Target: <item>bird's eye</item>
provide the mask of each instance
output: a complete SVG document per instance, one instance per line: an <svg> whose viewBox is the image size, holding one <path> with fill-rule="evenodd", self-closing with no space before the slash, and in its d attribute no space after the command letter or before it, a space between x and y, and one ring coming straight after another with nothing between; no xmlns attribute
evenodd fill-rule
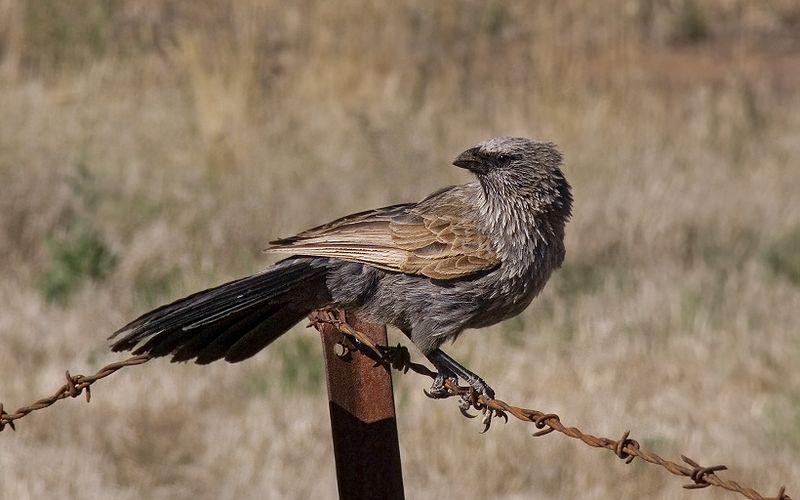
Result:
<svg viewBox="0 0 800 500"><path fill-rule="evenodd" d="M499 162L504 163L508 162L510 159L510 157L509 156L504 154L500 154L497 158Z"/></svg>

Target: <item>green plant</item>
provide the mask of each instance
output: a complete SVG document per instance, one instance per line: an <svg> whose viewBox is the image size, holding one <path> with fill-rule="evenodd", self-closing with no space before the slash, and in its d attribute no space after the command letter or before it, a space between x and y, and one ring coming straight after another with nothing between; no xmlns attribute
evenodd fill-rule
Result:
<svg viewBox="0 0 800 500"><path fill-rule="evenodd" d="M37 283L37 287L44 297L51 301L63 301L87 279L99 281L105 278L113 269L116 263L116 259L98 233L86 223L79 222L72 228L67 236L63 238L50 238L46 243L47 250L51 261L50 267Z"/></svg>
<svg viewBox="0 0 800 500"><path fill-rule="evenodd" d="M786 279L795 285L800 286L800 227L797 227L786 235L770 245L765 254L765 262L768 267L775 275Z"/></svg>
<svg viewBox="0 0 800 500"><path fill-rule="evenodd" d="M303 335L294 332L276 343L278 354L282 361L280 381L282 390L292 392L298 391L308 393L315 393L321 391L323 384L323 366L320 355L315 355L315 351L319 351L319 347L315 345L315 340L307 335Z"/></svg>
<svg viewBox="0 0 800 500"><path fill-rule="evenodd" d="M67 180L73 192L79 198L79 205L72 219L65 236L50 237L44 242L50 259L49 267L36 284L37 289L49 301L65 302L68 296L87 280L101 281L107 277L116 265L116 259L101 235L95 228L92 221L92 216L101 198L101 194L95 185L94 180L86 165L82 163L78 165L77 174Z"/></svg>
<svg viewBox="0 0 800 500"><path fill-rule="evenodd" d="M180 279L180 271L174 268L167 271L161 272L149 272L146 270L136 278L135 282L136 298L142 305L142 309L150 309L155 307L174 294Z"/></svg>
<svg viewBox="0 0 800 500"><path fill-rule="evenodd" d="M525 321L522 316L516 316L507 320L500 325L501 334L504 341L510 345L518 347L522 345L526 334L525 326Z"/></svg>
<svg viewBox="0 0 800 500"><path fill-rule="evenodd" d="M565 264L556 274L555 289L562 298L569 300L573 299L580 295L590 293L596 290L602 283L602 278L594 266L588 264L579 263L575 264Z"/></svg>
<svg viewBox="0 0 800 500"><path fill-rule="evenodd" d="M683 4L676 23L676 32L675 37L677 41L691 44L701 42L706 40L710 37L711 33L709 25L702 8L693 0L685 0Z"/></svg>
<svg viewBox="0 0 800 500"><path fill-rule="evenodd" d="M66 67L92 59L105 53L113 35L113 17L120 4L109 0L79 0L75 2L63 2L56 0L40 0L35 2L28 2L25 10L23 35L25 50L23 56L28 64L38 69Z"/></svg>

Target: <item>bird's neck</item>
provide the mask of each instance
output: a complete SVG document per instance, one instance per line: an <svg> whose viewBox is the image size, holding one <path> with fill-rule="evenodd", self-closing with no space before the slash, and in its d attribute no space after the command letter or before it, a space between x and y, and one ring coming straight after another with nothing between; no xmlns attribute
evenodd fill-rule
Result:
<svg viewBox="0 0 800 500"><path fill-rule="evenodd" d="M519 196L504 189L504 186L487 186L483 185L480 209L485 226L484 230L491 234L494 248L503 263L514 263L520 273L526 272L527 268L542 259L556 259L555 268L559 266L564 253L563 244L565 220L547 213L546 208L538 206L534 200Z"/></svg>

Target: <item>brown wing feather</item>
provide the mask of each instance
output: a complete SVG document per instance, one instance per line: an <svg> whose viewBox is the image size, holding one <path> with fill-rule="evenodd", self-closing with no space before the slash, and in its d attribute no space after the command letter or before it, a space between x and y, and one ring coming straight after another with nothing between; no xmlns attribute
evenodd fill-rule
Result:
<svg viewBox="0 0 800 500"><path fill-rule="evenodd" d="M455 188L436 193L417 205L398 205L352 215L306 231L292 237L273 241L265 251L298 255L330 257L367 264L390 271L422 275L437 279L454 279L492 268L499 263L488 239L467 216L471 211L461 193Z"/></svg>

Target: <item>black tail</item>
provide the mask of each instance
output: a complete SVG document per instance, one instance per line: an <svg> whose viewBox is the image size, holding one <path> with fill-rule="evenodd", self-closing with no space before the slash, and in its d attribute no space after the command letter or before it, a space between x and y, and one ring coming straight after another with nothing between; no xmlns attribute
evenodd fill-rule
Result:
<svg viewBox="0 0 800 500"><path fill-rule="evenodd" d="M223 358L230 362L237 362L249 358L271 343L313 310L326 302L325 271L324 259L289 259L266 271L199 292L146 313L114 333L112 339L121 336L112 346L113 351L132 350L136 354L149 354L157 357L172 354L172 361L185 361L195 358L197 363L204 364Z"/></svg>

